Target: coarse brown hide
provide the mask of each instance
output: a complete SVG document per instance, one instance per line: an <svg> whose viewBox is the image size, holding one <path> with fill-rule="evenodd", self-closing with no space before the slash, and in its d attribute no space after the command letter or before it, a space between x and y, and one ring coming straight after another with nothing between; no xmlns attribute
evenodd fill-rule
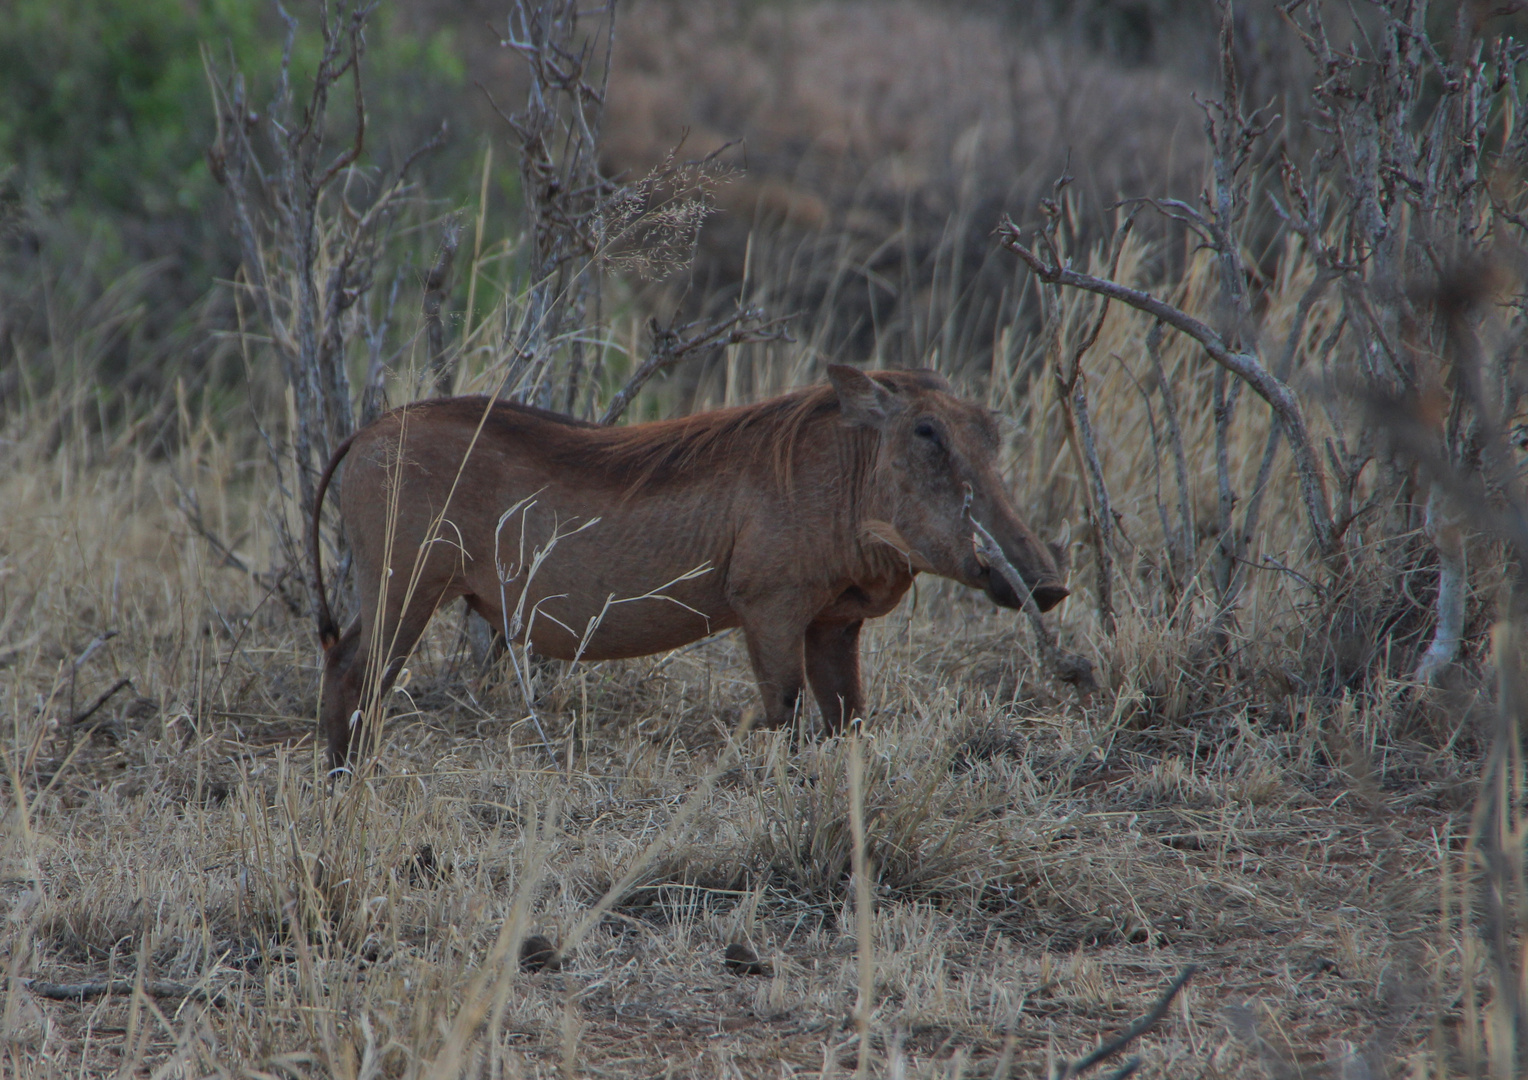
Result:
<svg viewBox="0 0 1528 1080"><path fill-rule="evenodd" d="M1019 518L997 470L998 427L989 411L959 397L933 372L873 372L833 365L829 382L753 405L612 429L588 425L543 411L478 396L424 401L390 411L339 448L320 482L318 501L347 452L340 497L341 518L353 548L361 615L340 636L324 602L319 627L326 653L320 720L333 764L345 763L360 726L364 696L385 692L436 610L459 596L513 640L548 658L594 660L634 657L669 650L731 627L742 627L769 726L791 723L803 684L810 684L830 733L865 713L857 642L863 621L892 611L921 571L983 589L999 605L1019 608L1023 602L974 553L971 517L989 528L1043 611L1068 596L1053 554ZM320 596L323 590L315 514L310 541Z"/></svg>

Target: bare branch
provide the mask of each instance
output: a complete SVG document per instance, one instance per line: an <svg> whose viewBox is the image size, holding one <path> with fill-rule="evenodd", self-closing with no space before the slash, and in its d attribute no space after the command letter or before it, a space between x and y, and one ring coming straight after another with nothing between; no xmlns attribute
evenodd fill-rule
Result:
<svg viewBox="0 0 1528 1080"><path fill-rule="evenodd" d="M967 518L973 529L973 546L979 559L999 573L1022 602L1024 612L1028 616L1046 663L1057 679L1074 687L1081 698L1098 689L1093 664L1087 657L1061 649L1043 620L1043 616L1029 589L989 531L979 522L969 516L969 499L968 495Z"/></svg>
<svg viewBox="0 0 1528 1080"><path fill-rule="evenodd" d="M56 1000L84 1001L107 995L125 995L134 993L138 985L132 980L95 980L73 983L58 983L37 979L21 980L33 994ZM222 1002L223 995L210 993L199 987L163 980L147 980L142 983L143 992L153 998L190 998L217 1004Z"/></svg>
<svg viewBox="0 0 1528 1080"><path fill-rule="evenodd" d="M1150 315L1198 341L1217 364L1247 382L1274 411L1289 438L1299 474L1302 493L1318 550L1329 559L1338 555L1340 539L1335 535L1323 469L1311 445L1311 441L1300 403L1288 386L1265 368L1255 353L1232 350L1210 326L1146 292L1044 260L1022 242L1021 230L1006 216L999 227L1002 245L1017 255L1040 281L1080 289L1115 299Z"/></svg>

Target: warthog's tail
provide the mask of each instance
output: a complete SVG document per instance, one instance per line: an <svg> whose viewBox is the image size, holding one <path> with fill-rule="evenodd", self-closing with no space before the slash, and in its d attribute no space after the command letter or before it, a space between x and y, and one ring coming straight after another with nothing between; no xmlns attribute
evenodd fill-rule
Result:
<svg viewBox="0 0 1528 1080"><path fill-rule="evenodd" d="M327 651L338 641L340 634L328 602L321 562L321 512L327 489L338 466L347 453L356 437L357 432L345 439L333 453L321 477L316 489L309 534L309 542L316 601L316 613L319 637L322 648Z"/></svg>

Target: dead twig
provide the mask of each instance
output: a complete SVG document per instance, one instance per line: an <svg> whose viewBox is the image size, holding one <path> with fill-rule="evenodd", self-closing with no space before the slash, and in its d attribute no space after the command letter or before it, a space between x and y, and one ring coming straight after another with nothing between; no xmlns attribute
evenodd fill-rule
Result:
<svg viewBox="0 0 1528 1080"><path fill-rule="evenodd" d="M649 356L614 397L599 421L604 427L612 424L624 413L633 398L650 379L693 353L719 350L733 345L792 340L784 327L785 318L767 319L761 309L751 306L742 308L726 319L711 324L697 331L700 321L664 327L655 319L650 321L653 343Z"/></svg>
<svg viewBox="0 0 1528 1080"><path fill-rule="evenodd" d="M97 697L89 706L79 713L71 717L70 721L71 725L80 725L87 721L113 696L123 688L133 685L129 677L120 677L112 686Z"/></svg>
<svg viewBox="0 0 1528 1080"><path fill-rule="evenodd" d="M990 533L982 524L970 517L968 511L968 518L973 528L973 543L978 557L1000 574L1023 603L1023 609L1029 618L1047 665L1059 680L1073 686L1082 698L1097 689L1093 663L1087 657L1061 649L1054 636L1044 624L1043 617L1027 586Z"/></svg>

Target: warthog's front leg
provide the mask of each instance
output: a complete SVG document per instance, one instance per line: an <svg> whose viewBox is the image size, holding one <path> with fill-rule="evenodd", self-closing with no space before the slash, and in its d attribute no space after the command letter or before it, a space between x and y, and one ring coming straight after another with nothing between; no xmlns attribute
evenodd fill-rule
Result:
<svg viewBox="0 0 1528 1080"><path fill-rule="evenodd" d="M759 686L764 712L763 726L776 729L793 723L799 698L804 684L804 620L776 611L761 611L743 616L743 627L750 660Z"/></svg>
<svg viewBox="0 0 1528 1080"><path fill-rule="evenodd" d="M805 661L807 677L822 713L827 733L831 735L841 732L846 724L857 718L864 719L864 704L859 655L859 637L863 622L857 621L813 622L805 631Z"/></svg>

